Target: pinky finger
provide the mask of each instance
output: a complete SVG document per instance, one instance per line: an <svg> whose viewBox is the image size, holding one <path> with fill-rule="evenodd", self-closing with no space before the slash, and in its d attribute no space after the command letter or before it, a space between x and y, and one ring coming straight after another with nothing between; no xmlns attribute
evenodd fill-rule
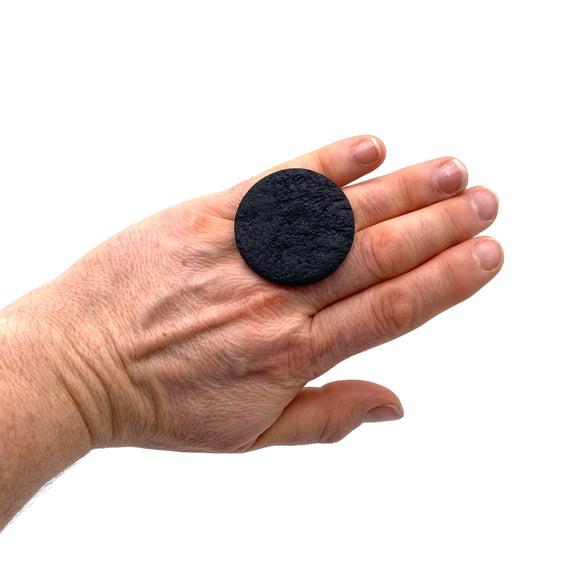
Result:
<svg viewBox="0 0 580 580"><path fill-rule="evenodd" d="M420 266L400 276L380 283L322 309L312 319L312 342L315 346L322 372L350 356L392 340L420 326L438 314L468 298L490 281L501 268L503 261L503 251L496 241L486 236L469 240L446 250Z"/></svg>

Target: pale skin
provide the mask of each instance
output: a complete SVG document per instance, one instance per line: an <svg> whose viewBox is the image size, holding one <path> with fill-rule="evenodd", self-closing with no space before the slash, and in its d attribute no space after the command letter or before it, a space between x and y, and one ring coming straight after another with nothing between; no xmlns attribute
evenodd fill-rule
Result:
<svg viewBox="0 0 580 580"><path fill-rule="evenodd" d="M4 526L43 485L94 448L132 446L195 452L242 452L269 446L337 441L364 422L397 419L404 414L398 397L384 386L360 380L343 380L318 388L305 386L342 360L411 331L439 313L471 296L494 277L504 261L500 245L489 237L476 237L492 223L497 212L497 197L484 187L467 188L467 174L462 164L450 158L439 158L353 185L347 185L380 166L386 156L384 144L376 137L358 136L339 141L274 168L228 190L174 206L124 230L89 253L64 274L0 311L0 528ZM273 170L299 166L323 173L343 187L355 214L356 232L353 246L343 265L325 281L301 288L284 287L265 281L248 268L236 250L233 231L235 211L241 198L255 181Z"/></svg>

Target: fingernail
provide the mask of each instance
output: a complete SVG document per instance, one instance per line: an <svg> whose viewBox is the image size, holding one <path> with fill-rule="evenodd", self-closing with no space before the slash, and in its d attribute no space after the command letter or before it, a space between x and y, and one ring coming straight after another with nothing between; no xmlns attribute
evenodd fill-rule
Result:
<svg viewBox="0 0 580 580"><path fill-rule="evenodd" d="M361 165L372 165L378 162L381 156L382 152L376 139L374 138L367 138L353 147L353 155L356 161Z"/></svg>
<svg viewBox="0 0 580 580"><path fill-rule="evenodd" d="M365 416L363 422L379 422L397 420L403 417L403 411L397 407L393 405L384 405L382 406L378 406L368 411Z"/></svg>
<svg viewBox="0 0 580 580"><path fill-rule="evenodd" d="M434 177L435 183L440 192L448 194L456 193L466 188L468 180L468 175L466 167L458 159L453 159L448 161L436 170Z"/></svg>
<svg viewBox="0 0 580 580"><path fill-rule="evenodd" d="M475 245L473 251L474 256L481 269L485 271L493 271L498 269L502 260L503 254L501 246L495 240L482 240Z"/></svg>
<svg viewBox="0 0 580 580"><path fill-rule="evenodd" d="M498 198L494 193L487 189L477 189L472 193L471 200L473 205L479 217L483 221L487 221L491 220L496 216L498 208Z"/></svg>

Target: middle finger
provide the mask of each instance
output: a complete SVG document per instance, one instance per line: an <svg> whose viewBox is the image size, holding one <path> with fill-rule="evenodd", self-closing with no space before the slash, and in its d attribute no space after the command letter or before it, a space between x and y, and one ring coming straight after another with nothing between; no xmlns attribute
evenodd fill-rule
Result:
<svg viewBox="0 0 580 580"><path fill-rule="evenodd" d="M385 280L392 278L411 270L448 248L472 237L484 230L493 222L497 213L498 203L496 195L482 186L466 190L461 194L415 211L372 225L356 233L352 247L342 266L331 276L320 283L304 289L308 303L317 311L330 304Z"/></svg>
<svg viewBox="0 0 580 580"><path fill-rule="evenodd" d="M467 169L459 160L452 158L440 158L411 166L392 173L343 188L352 206L355 217L355 226L358 231L391 218L399 216L445 199L465 189L468 179Z"/></svg>

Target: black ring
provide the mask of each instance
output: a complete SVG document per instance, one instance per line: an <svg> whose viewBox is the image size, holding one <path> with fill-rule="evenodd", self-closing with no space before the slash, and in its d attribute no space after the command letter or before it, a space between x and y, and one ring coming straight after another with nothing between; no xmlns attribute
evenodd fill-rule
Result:
<svg viewBox="0 0 580 580"><path fill-rule="evenodd" d="M342 264L352 245L355 230L354 217L351 205L340 187L324 175L307 169L294 168L279 171L266 176L251 187L240 203L235 218L235 238L240 254L252 270L269 281L288 286L301 286L316 283L331 275Z"/></svg>

